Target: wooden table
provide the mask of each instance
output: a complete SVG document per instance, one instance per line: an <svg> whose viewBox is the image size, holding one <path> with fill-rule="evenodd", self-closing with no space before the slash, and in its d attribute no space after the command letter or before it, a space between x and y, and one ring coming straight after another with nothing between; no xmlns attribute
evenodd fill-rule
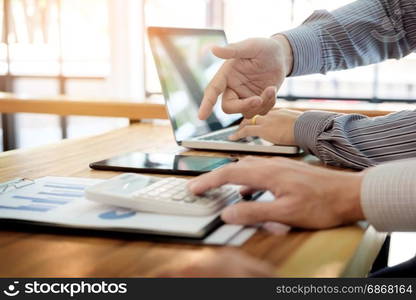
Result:
<svg viewBox="0 0 416 300"><path fill-rule="evenodd" d="M76 276L112 277L125 276L150 276L155 269L164 265L185 260L190 254L209 248L219 251L217 247L151 242L125 238L67 235L47 233L41 231L29 232L2 229L0 233L0 277L29 276L33 277ZM276 236L261 230L241 247L242 251L273 264L281 276L333 277L342 276L365 276L383 241L384 235L376 233L371 227L368 231L357 225L318 231L296 231L283 236ZM24 150L16 150L0 154L0 181L20 177L37 178L48 175L55 176L71 176L105 178L113 176L118 173L89 170L88 163L130 151L140 151L155 152L159 151L176 153L183 150L175 144L169 127L142 123L97 136L72 140L67 140L51 145ZM218 153L196 152L201 154L218 155ZM152 137L151 143L147 137Z"/></svg>

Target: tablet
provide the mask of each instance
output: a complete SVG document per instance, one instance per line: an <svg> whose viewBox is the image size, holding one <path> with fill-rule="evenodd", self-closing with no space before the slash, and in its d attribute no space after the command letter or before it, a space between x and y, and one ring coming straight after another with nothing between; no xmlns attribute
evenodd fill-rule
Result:
<svg viewBox="0 0 416 300"><path fill-rule="evenodd" d="M127 172L164 174L185 175L199 175L211 171L238 160L234 158L224 157L196 156L181 155L161 153L152 153L132 152L108 159L92 163L90 165L91 169Z"/></svg>

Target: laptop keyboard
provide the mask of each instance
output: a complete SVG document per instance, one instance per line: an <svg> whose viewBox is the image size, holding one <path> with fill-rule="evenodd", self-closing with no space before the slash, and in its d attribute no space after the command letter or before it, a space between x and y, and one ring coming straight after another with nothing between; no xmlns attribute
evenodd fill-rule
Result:
<svg viewBox="0 0 416 300"><path fill-rule="evenodd" d="M234 133L234 131L230 132L231 131L224 131L226 132L221 132L217 134L206 137L199 138L200 140L213 141L222 141L233 142L242 143L246 143L250 142L252 138L249 139L245 138L240 139L235 141L231 141L227 138Z"/></svg>
<svg viewBox="0 0 416 300"><path fill-rule="evenodd" d="M228 136L229 136L234 132L225 131L227 132L221 132L217 134L206 137L200 138L202 140L213 140L224 141L228 141Z"/></svg>

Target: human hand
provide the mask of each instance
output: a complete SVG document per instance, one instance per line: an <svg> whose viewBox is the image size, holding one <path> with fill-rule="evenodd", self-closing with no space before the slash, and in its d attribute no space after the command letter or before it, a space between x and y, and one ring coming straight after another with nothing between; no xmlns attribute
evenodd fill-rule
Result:
<svg viewBox="0 0 416 300"><path fill-rule="evenodd" d="M157 270L155 276L158 277L274 277L274 272L272 266L262 261L249 256L241 251L228 249L219 251L214 251L206 249L195 253L188 254L185 259L179 262L166 266L161 270Z"/></svg>
<svg viewBox="0 0 416 300"><path fill-rule="evenodd" d="M224 47L213 47L212 53L218 57L226 60L222 66L208 85L203 98L199 112L200 119L207 119L212 112L214 106L218 98L222 93L222 107L224 112L229 113L242 113L245 118L250 118L257 114L264 115L274 106L276 90L280 87L284 79L291 71L293 62L291 46L287 40L282 34L274 38L251 38L238 43L228 45Z"/></svg>
<svg viewBox="0 0 416 300"><path fill-rule="evenodd" d="M287 145L296 145L294 134L294 126L297 119L303 112L285 109L270 110L265 116L256 116L254 120L255 124L254 125L253 119L244 119L241 123L238 131L229 137L230 140L235 141L250 136L257 136L274 144Z"/></svg>
<svg viewBox="0 0 416 300"><path fill-rule="evenodd" d="M277 199L271 202L241 202L223 209L222 218L225 222L235 224L255 224L268 221L277 222L296 227L316 229L333 227L358 221L364 219L360 201L360 193L363 173L342 172L314 166L305 163L283 158L254 158L250 157L200 176L190 181L188 189L195 194L200 194L210 189L229 183L243 185L252 190L270 190Z"/></svg>

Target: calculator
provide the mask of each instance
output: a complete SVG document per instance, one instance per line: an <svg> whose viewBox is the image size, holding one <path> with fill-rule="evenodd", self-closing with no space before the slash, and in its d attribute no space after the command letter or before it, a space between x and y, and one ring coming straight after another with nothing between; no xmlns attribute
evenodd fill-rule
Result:
<svg viewBox="0 0 416 300"><path fill-rule="evenodd" d="M189 192L187 188L188 180L174 177L160 178L129 173L126 173L86 188L85 193L86 198L93 201L134 210L162 214L187 215L201 216L206 215L211 215L217 212L225 206L241 200L241 196L237 187L230 185L226 185L209 191L201 195L196 196Z"/></svg>

